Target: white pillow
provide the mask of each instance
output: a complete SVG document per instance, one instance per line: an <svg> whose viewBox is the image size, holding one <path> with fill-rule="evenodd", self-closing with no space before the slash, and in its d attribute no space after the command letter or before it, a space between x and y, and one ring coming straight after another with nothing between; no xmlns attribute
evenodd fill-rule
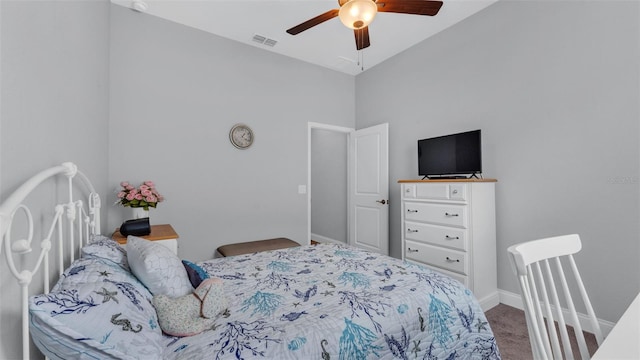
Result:
<svg viewBox="0 0 640 360"><path fill-rule="evenodd" d="M179 297L191 293L193 289L185 269L180 259L169 248L145 239L130 235L127 239L126 250L127 248L127 257L131 271L149 290L154 295L158 295L162 294L171 297Z"/></svg>

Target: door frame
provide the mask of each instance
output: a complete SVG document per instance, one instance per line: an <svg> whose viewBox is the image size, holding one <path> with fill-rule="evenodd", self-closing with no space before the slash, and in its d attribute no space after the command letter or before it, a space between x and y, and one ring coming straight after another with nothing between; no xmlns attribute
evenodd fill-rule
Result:
<svg viewBox="0 0 640 360"><path fill-rule="evenodd" d="M355 129L351 128L314 122L308 122L307 141L308 148L307 155L307 243L311 244L311 189L312 185L311 176L311 142L312 130L325 130L347 134L348 141L350 141L350 135ZM352 240L350 235L351 219L351 215L349 210L351 205L351 202L349 194L347 194L347 234L350 234L347 238L347 244L351 244ZM352 176L351 161L347 150L347 182L349 185Z"/></svg>

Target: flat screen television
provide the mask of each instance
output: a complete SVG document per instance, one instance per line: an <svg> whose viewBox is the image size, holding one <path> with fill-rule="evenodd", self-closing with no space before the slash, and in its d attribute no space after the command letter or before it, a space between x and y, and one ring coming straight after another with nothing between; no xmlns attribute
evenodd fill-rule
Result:
<svg viewBox="0 0 640 360"><path fill-rule="evenodd" d="M419 175L425 178L464 178L472 176L476 176L482 172L481 149L481 130L475 130L460 133L418 140L418 149Z"/></svg>

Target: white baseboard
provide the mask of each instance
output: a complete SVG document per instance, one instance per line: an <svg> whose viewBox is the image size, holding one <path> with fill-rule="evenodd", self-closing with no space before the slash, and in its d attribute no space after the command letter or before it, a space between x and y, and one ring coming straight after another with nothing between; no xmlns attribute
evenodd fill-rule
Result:
<svg viewBox="0 0 640 360"><path fill-rule="evenodd" d="M312 233L311 234L311 239L322 243L332 243L341 244L343 245L347 243L342 241L337 240L327 237Z"/></svg>
<svg viewBox="0 0 640 360"><path fill-rule="evenodd" d="M520 294L513 293L508 291L498 289L499 297L499 302L506 305L522 310L524 310L523 302ZM580 323L580 325L584 331L593 333L593 329L591 325L587 315L579 313L578 316ZM609 333L615 324L609 321L598 319L599 324L604 337L606 337ZM568 313L565 309L565 320L569 325L573 325L568 315Z"/></svg>
<svg viewBox="0 0 640 360"><path fill-rule="evenodd" d="M522 295L514 293L499 289L498 291L500 300L500 303L522 310L524 310L524 307L521 296Z"/></svg>
<svg viewBox="0 0 640 360"><path fill-rule="evenodd" d="M494 292L494 293L488 295L483 298L479 298L478 300L483 311L486 311L496 306L500 303L500 296L498 292Z"/></svg>

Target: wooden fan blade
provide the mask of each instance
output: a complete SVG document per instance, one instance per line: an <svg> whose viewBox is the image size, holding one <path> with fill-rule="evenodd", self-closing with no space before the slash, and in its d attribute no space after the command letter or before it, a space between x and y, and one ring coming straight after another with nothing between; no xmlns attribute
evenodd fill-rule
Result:
<svg viewBox="0 0 640 360"><path fill-rule="evenodd" d="M420 0L379 0L377 3L379 12L388 12L408 14L423 15L433 16L437 14L443 4L443 1Z"/></svg>
<svg viewBox="0 0 640 360"><path fill-rule="evenodd" d="M296 35L312 27L322 23L335 17L338 16L339 9L332 9L320 15L306 21L298 25L286 30L286 32L292 35Z"/></svg>
<svg viewBox="0 0 640 360"><path fill-rule="evenodd" d="M368 27L362 27L364 28L354 30L356 46L357 50L360 50L366 48L370 46L370 43Z"/></svg>

